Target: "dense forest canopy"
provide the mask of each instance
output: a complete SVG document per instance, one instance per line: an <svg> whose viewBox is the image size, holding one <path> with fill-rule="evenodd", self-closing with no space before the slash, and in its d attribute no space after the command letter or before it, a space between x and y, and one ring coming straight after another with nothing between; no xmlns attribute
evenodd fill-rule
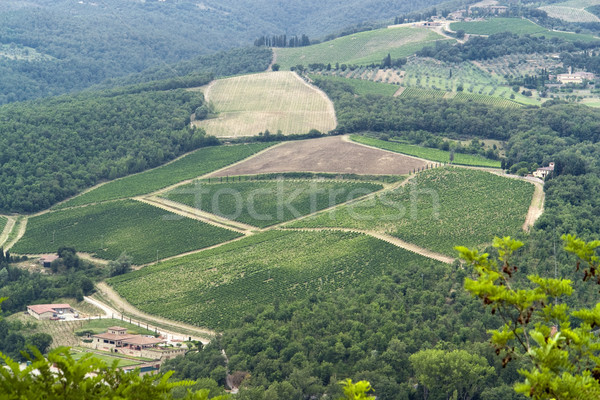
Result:
<svg viewBox="0 0 600 400"><path fill-rule="evenodd" d="M423 0L415 2L341 0L293 2L244 1L236 0L223 1L159 0L137 1L106 0L101 2L64 0L37 0L25 2L18 0L3 0L0 4L0 104L79 90L108 79L138 72L153 66L164 66L216 51L251 45L256 38L266 34L310 35L314 39L364 21L366 14L373 21L389 18L393 15L437 3L439 0Z"/></svg>

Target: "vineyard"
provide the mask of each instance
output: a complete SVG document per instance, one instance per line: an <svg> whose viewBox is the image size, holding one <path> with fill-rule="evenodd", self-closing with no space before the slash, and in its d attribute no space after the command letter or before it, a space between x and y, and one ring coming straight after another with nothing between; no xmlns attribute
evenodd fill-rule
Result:
<svg viewBox="0 0 600 400"><path fill-rule="evenodd" d="M149 205L131 200L121 200L112 202L52 212L29 218L25 235L13 246L12 251L19 254L55 253L60 246L72 246L78 251L90 253L102 259L116 259L124 252L131 256L134 264L144 264L155 260L210 246L239 237L238 233L172 214Z"/></svg>
<svg viewBox="0 0 600 400"><path fill-rule="evenodd" d="M328 75L323 71L321 76L319 74L319 78L331 80L335 82L343 82L351 86L356 94L363 95L375 95L392 96L400 88L397 86L392 84L373 81L371 80L364 80L363 78L347 77L342 77L334 75Z"/></svg>
<svg viewBox="0 0 600 400"><path fill-rule="evenodd" d="M450 152L442 150L395 142L386 141L358 135L351 135L351 140L360 143L384 149L425 159L437 162L445 163L449 163L450 157ZM477 155L459 153L455 153L453 164L476 166L498 168L501 166L499 161L490 159Z"/></svg>
<svg viewBox="0 0 600 400"><path fill-rule="evenodd" d="M450 29L454 31L461 30L468 34L487 35L504 32L509 32L520 35L527 34L539 36L543 35L547 38L555 37L573 41L585 41L583 42L597 41L598 39L591 35L565 32L551 31L526 19L516 18L493 18L485 21L455 22L450 24Z"/></svg>
<svg viewBox="0 0 600 400"><path fill-rule="evenodd" d="M456 100L471 101L503 108L518 108L522 106L522 105L514 101L509 100L501 98L482 95L470 93L458 92L455 97Z"/></svg>
<svg viewBox="0 0 600 400"><path fill-rule="evenodd" d="M289 227L303 228L336 227L372 230L388 233L408 242L451 256L455 255L454 245L462 245L472 247L481 246L488 242L495 235L514 235L520 232L532 198L534 186L521 180L506 178L483 171L460 168L438 168L418 174L409 184L394 191L383 193L375 198L345 206L288 224Z"/></svg>
<svg viewBox="0 0 600 400"><path fill-rule="evenodd" d="M214 81L205 91L206 98L213 104L219 115L215 118L195 122L196 125L204 128L208 134L221 137L253 136L268 130L272 133L280 131L284 134L306 134L312 129L327 132L335 128L335 113L332 102L321 92L304 82L294 72L282 71L241 76Z"/></svg>
<svg viewBox="0 0 600 400"><path fill-rule="evenodd" d="M65 203L59 204L54 208L62 208L75 206L131 197L149 193L185 180L194 178L242 160L272 145L271 143L256 143L230 146L221 146L202 148L170 163L157 168L109 182L71 199Z"/></svg>
<svg viewBox="0 0 600 400"><path fill-rule="evenodd" d="M568 22L582 23L591 22L600 22L600 19L595 15L584 9L591 6L598 5L597 0L572 0L564 2L540 7L540 9L546 12L550 18L554 18L561 19Z"/></svg>
<svg viewBox="0 0 600 400"><path fill-rule="evenodd" d="M121 276L109 279L109 283L133 305L146 312L181 321L214 329L223 329L253 311L258 306L279 300L283 304L289 300L303 298L316 293L327 293L368 284L369 278L391 270L414 273L415 270L431 271L440 264L368 236L360 234L337 232L310 232L270 231L251 236L230 244L196 254L161 263Z"/></svg>
<svg viewBox="0 0 600 400"><path fill-rule="evenodd" d="M383 188L381 184L365 182L339 181L328 181L323 179L303 180L283 180L212 183L201 181L187 185L181 186L164 195L165 198L194 207L219 216L262 228L301 217L332 206L358 198Z"/></svg>
<svg viewBox="0 0 600 400"><path fill-rule="evenodd" d="M398 97L405 98L413 98L418 97L416 98L435 99L440 99L445 98L446 92L438 90L432 89L425 89L413 87L406 87Z"/></svg>
<svg viewBox="0 0 600 400"><path fill-rule="evenodd" d="M393 59L410 56L423 47L439 40L445 40L442 36L428 29L419 27L392 27L362 32L337 38L333 40L305 47L275 49L278 63L283 70L300 64L305 66L316 63L330 64L335 67L336 63L343 64L352 64L367 65L372 63L380 64L389 52Z"/></svg>
<svg viewBox="0 0 600 400"><path fill-rule="evenodd" d="M2 216L0 216L0 234L2 233L8 221L8 219L6 217Z"/></svg>

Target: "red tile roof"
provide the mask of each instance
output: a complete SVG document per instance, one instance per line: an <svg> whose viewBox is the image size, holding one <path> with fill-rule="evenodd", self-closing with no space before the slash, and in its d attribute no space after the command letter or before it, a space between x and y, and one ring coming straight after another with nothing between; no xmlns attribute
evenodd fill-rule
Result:
<svg viewBox="0 0 600 400"><path fill-rule="evenodd" d="M102 334L98 334L92 335L92 337L96 337L102 339L120 341L137 336L138 335L126 335L120 334L104 333L100 333Z"/></svg>
<svg viewBox="0 0 600 400"><path fill-rule="evenodd" d="M37 314L41 314L46 312L50 312L55 313L59 309L71 309L71 306L68 304L43 304L39 305L33 305L27 306L28 309L36 313Z"/></svg>

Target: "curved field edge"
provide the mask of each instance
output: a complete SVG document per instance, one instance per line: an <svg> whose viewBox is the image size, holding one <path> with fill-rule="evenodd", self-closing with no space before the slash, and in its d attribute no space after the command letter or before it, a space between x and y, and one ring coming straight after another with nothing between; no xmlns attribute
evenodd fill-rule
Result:
<svg viewBox="0 0 600 400"><path fill-rule="evenodd" d="M275 179L271 180L246 180L242 182L240 176L240 181L209 183L205 181L180 186L162 196L166 199L234 221L262 228L299 218L372 193L381 190L384 186L380 183L316 179L306 180Z"/></svg>
<svg viewBox="0 0 600 400"><path fill-rule="evenodd" d="M350 135L350 139L354 142L365 145L425 159L437 162L446 163L450 163L450 152L438 149L381 140L359 135ZM453 164L497 168L501 168L501 162L497 160L493 160L477 155L458 153L454 153L454 157Z"/></svg>
<svg viewBox="0 0 600 400"><path fill-rule="evenodd" d="M57 205L53 208L65 208L137 196L153 192L185 180L195 178L241 161L275 144L276 143L258 143L209 147L201 148L162 166L102 184L71 199Z"/></svg>
<svg viewBox="0 0 600 400"><path fill-rule="evenodd" d="M368 284L370 277L410 265L413 269L425 268L438 263L369 236L350 232L304 232L271 230L267 232L253 235L232 243L166 262L159 263L125 275L109 279L108 283L122 296L134 306L145 312L167 318L214 329L223 329L255 309L259 305L273 303L276 299L281 300L304 298L316 292L332 292L350 287Z"/></svg>
<svg viewBox="0 0 600 400"><path fill-rule="evenodd" d="M534 185L525 181L503 177L489 172L466 168L448 167L430 170L419 173L407 184L396 189L384 192L369 199L349 205L344 205L287 224L286 228L345 228L385 233L403 240L448 256L456 256L454 245L473 247L485 246L491 238L497 235L515 235L521 232L532 200Z"/></svg>
<svg viewBox="0 0 600 400"><path fill-rule="evenodd" d="M309 46L292 48L278 48L274 50L278 63L282 69L288 69L299 64L306 66L313 63L332 64L340 63L353 64L362 64L381 63L388 53L394 58L398 58L410 56L423 47L439 40L448 40L447 38L425 28L409 27L392 27L357 33Z"/></svg>
<svg viewBox="0 0 600 400"><path fill-rule="evenodd" d="M182 253L207 247L241 237L239 233L180 216L146 204L131 200L118 200L116 201L46 213L29 218L25 234L12 248L13 253L28 254L54 253L62 246L74 247L78 251L89 253L101 259L117 259L123 252L132 257L133 264L142 264Z"/></svg>
<svg viewBox="0 0 600 400"><path fill-rule="evenodd" d="M279 71L239 76L213 81L205 90L207 101L214 105L218 117L193 122L195 126L202 127L210 135L221 137L230 137L251 136L268 131L272 133L280 132L285 135L292 134L305 134L314 129L325 133L335 128L337 124L333 103L321 90L307 83L292 71Z"/></svg>

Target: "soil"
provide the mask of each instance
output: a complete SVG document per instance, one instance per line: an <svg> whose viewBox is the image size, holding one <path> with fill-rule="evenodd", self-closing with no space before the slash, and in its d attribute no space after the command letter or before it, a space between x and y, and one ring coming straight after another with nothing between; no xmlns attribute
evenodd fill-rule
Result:
<svg viewBox="0 0 600 400"><path fill-rule="evenodd" d="M426 166L428 162L420 159L365 146L347 141L341 136L334 136L322 138L288 142L282 144L240 163L208 175L210 177L259 174L266 173L305 172L341 173L348 173L370 175L403 175Z"/></svg>

